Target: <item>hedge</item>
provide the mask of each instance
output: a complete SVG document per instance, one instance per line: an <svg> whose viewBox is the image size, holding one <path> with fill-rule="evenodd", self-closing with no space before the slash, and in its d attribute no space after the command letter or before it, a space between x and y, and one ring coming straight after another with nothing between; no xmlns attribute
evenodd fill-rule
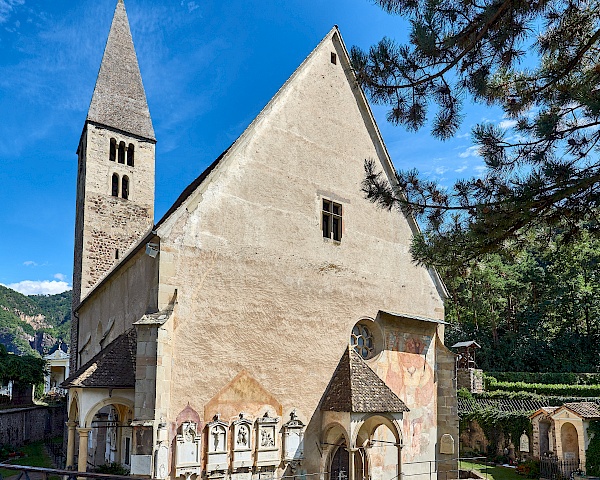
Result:
<svg viewBox="0 0 600 480"><path fill-rule="evenodd" d="M540 395L532 392L495 390L497 391L484 392L477 394L477 398L498 399L510 399L519 400L542 401L548 406L560 406L565 403L585 401L594 401L600 404L600 397L585 397L585 399L580 396L570 396Z"/></svg>
<svg viewBox="0 0 600 480"><path fill-rule="evenodd" d="M486 390L491 391L501 390L507 392L526 392L535 393L541 395L579 397L600 397L600 385L580 385L558 384L529 383L523 382L504 382L498 381L493 377L486 377Z"/></svg>
<svg viewBox="0 0 600 480"><path fill-rule="evenodd" d="M600 373L564 373L542 372L538 373L526 372L486 372L485 376L490 376L501 382L518 382L544 384L582 385L600 385Z"/></svg>

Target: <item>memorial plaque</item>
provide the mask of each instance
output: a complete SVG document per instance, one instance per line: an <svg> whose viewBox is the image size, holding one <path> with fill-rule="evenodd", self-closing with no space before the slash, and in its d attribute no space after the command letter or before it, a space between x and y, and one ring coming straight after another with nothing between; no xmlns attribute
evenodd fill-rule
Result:
<svg viewBox="0 0 600 480"><path fill-rule="evenodd" d="M520 449L519 447L520 452L529 452L530 450L529 442L529 438L526 433L523 433L520 438Z"/></svg>
<svg viewBox="0 0 600 480"><path fill-rule="evenodd" d="M443 454L455 454L454 439L450 434L445 434L441 437L440 444L440 453Z"/></svg>
<svg viewBox="0 0 600 480"><path fill-rule="evenodd" d="M169 473L168 467L169 455L169 449L162 443L158 448L156 452L155 469L155 477L158 479L166 479Z"/></svg>

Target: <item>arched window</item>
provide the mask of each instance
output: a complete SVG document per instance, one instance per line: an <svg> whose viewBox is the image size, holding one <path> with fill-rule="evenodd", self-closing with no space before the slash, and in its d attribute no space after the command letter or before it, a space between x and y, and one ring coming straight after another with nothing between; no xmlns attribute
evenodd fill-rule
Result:
<svg viewBox="0 0 600 480"><path fill-rule="evenodd" d="M133 167L134 165L134 145L130 143L128 147L127 154L127 165Z"/></svg>
<svg viewBox="0 0 600 480"><path fill-rule="evenodd" d="M113 172L112 179L112 196L117 197L118 197L119 183L119 178L118 174L114 173Z"/></svg>
<svg viewBox="0 0 600 480"><path fill-rule="evenodd" d="M118 157L118 163L124 164L125 162L125 144L122 140L119 144Z"/></svg>
<svg viewBox="0 0 600 480"><path fill-rule="evenodd" d="M129 193L129 179L127 176L123 176L122 181L121 195L123 199L128 199Z"/></svg>
<svg viewBox="0 0 600 480"><path fill-rule="evenodd" d="M117 150L116 143L116 139L112 138L110 140L110 145L109 160L111 161L115 161L116 159L116 148Z"/></svg>

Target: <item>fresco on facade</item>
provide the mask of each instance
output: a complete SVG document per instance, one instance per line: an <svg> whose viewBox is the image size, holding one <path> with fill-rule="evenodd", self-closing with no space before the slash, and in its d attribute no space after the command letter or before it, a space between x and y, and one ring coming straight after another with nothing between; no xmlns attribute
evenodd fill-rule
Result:
<svg viewBox="0 0 600 480"><path fill-rule="evenodd" d="M386 329L385 336L385 350L378 360L377 365L377 372L386 383L406 404L411 411L405 416L403 423L404 448L402 454L404 462L418 461L435 448L435 430L437 423L435 414L436 408L434 376L433 366L435 359L432 351L433 345L433 336L411 333L393 329Z"/></svg>

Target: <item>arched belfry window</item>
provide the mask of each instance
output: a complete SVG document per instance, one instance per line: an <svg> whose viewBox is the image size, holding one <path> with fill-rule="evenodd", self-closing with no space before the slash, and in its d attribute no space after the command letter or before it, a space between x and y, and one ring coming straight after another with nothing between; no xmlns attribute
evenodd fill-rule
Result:
<svg viewBox="0 0 600 480"><path fill-rule="evenodd" d="M112 179L112 185L111 192L112 196L117 197L118 197L119 189L119 178L118 174L114 173L113 172Z"/></svg>
<svg viewBox="0 0 600 480"><path fill-rule="evenodd" d="M110 140L110 145L109 160L112 161L116 161L116 149L117 151L116 143L116 139L112 138Z"/></svg>
<svg viewBox="0 0 600 480"><path fill-rule="evenodd" d="M134 145L130 143L128 147L127 154L127 165L133 167L134 165Z"/></svg>
<svg viewBox="0 0 600 480"><path fill-rule="evenodd" d="M119 144L118 155L118 163L124 164L125 162L125 144L122 140Z"/></svg>
<svg viewBox="0 0 600 480"><path fill-rule="evenodd" d="M122 177L122 182L121 195L123 199L128 199L129 195L129 179L126 175Z"/></svg>

